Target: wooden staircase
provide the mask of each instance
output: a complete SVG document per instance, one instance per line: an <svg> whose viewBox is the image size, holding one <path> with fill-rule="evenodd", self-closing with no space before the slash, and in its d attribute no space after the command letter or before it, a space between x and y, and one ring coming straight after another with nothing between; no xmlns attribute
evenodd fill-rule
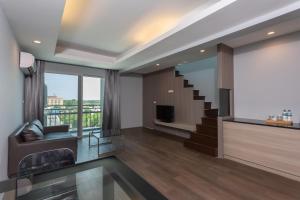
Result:
<svg viewBox="0 0 300 200"><path fill-rule="evenodd" d="M191 134L191 138L184 141L184 146L201 152L212 156L217 156L218 150L218 118L217 120L218 114L218 109L212 109L211 106L211 102L204 102L205 115L206 116L202 118L202 124L197 124L196 127L196 132L192 132ZM205 100L205 96L200 96L199 94L199 90L193 90L193 99L196 100ZM188 80L184 80L184 86L185 88L189 87L193 87L193 85L189 84ZM177 71L175 71L175 76L178 77L184 76Z"/></svg>
<svg viewBox="0 0 300 200"><path fill-rule="evenodd" d="M218 132L217 121L217 117L211 118L213 117L206 117L202 118L202 124L197 124L196 127L196 132L192 132L191 134L191 138L184 141L184 145L187 147L191 148L206 154L213 156L217 156L218 148Z"/></svg>

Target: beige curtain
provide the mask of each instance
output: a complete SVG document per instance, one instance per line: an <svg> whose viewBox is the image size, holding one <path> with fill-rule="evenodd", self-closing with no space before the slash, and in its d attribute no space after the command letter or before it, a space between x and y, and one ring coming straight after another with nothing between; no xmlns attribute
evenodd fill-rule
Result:
<svg viewBox="0 0 300 200"><path fill-rule="evenodd" d="M24 100L24 121L26 122L30 122L36 119L39 119L43 124L44 106L44 68L45 62L43 61L37 60L36 63L36 71L32 75L28 76L25 77Z"/></svg>

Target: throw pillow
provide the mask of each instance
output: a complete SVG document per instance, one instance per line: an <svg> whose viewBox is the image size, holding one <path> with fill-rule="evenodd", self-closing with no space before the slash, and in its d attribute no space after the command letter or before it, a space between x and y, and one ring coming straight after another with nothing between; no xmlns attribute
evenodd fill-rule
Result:
<svg viewBox="0 0 300 200"><path fill-rule="evenodd" d="M32 121L31 124L33 124L39 128L42 132L44 132L44 128L42 124L39 120L35 119L37 120Z"/></svg>
<svg viewBox="0 0 300 200"><path fill-rule="evenodd" d="M22 134L21 134L24 141L25 142L33 141L38 140L44 139L43 138L44 136L40 129L35 125L33 124L29 124L31 125L26 126L22 132Z"/></svg>

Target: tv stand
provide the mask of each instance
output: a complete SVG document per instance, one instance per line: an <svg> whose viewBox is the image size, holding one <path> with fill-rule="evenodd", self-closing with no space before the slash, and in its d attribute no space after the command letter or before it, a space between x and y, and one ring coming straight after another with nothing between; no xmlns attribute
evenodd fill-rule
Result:
<svg viewBox="0 0 300 200"><path fill-rule="evenodd" d="M170 123L162 122L156 119L155 121L154 119L154 124L161 126L163 126L176 129L192 132L195 132L196 130L196 125L185 124L181 123L175 122Z"/></svg>

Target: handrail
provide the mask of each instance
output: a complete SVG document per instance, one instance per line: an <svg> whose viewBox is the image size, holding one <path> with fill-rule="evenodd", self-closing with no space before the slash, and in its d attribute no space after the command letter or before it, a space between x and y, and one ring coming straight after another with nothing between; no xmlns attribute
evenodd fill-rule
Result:
<svg viewBox="0 0 300 200"><path fill-rule="evenodd" d="M78 113L77 105L53 105L53 107L45 107L44 110L44 121L46 126L52 126L65 124L70 126L71 131L72 130L77 128ZM101 105L97 104L92 104L94 105L88 104L90 105L83 105L82 120L82 127L84 128L101 127L102 110Z"/></svg>
<svg viewBox="0 0 300 200"><path fill-rule="evenodd" d="M102 106L99 104L83 104L83 106ZM79 106L77 105L47 105L50 106L61 106L65 107L72 106Z"/></svg>

